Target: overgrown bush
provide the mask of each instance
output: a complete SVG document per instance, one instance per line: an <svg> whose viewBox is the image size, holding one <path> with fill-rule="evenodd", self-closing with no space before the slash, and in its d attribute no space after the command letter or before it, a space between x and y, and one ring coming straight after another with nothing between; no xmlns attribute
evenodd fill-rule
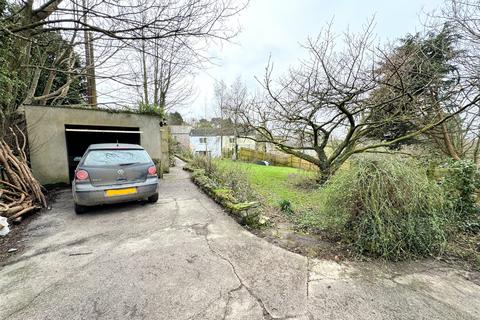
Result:
<svg viewBox="0 0 480 320"><path fill-rule="evenodd" d="M204 170L206 176L215 181L223 187L231 190L235 193L235 197L240 201L251 201L255 200L254 192L252 192L251 186L247 179L247 175L241 166L226 166L222 165L221 161L215 160L209 157L199 156L195 156L189 164L194 168L200 169Z"/></svg>
<svg viewBox="0 0 480 320"><path fill-rule="evenodd" d="M477 192L480 182L478 169L474 162L466 160L459 161L452 161L442 166L443 168L440 170L442 179L440 179L443 188L444 188L448 206L450 210L449 222L446 229L449 235L450 240L446 249L446 254L466 260L472 266L480 271L480 215L477 203Z"/></svg>
<svg viewBox="0 0 480 320"><path fill-rule="evenodd" d="M175 157L178 152L179 152L180 144L179 142L174 139L170 131L168 131L168 152L169 162L169 166L174 167L176 164L176 159Z"/></svg>
<svg viewBox="0 0 480 320"><path fill-rule="evenodd" d="M210 157L202 156L194 156L190 162L190 164L192 168L200 169L204 170L206 175L210 177L214 176L218 170L218 169L215 163Z"/></svg>
<svg viewBox="0 0 480 320"><path fill-rule="evenodd" d="M479 179L477 167L474 162L466 160L462 160L458 161L451 161L445 166L444 177L442 184L446 194L446 198L453 214L454 219L466 227L474 222L478 216L479 211L476 202L476 191L479 187Z"/></svg>
<svg viewBox="0 0 480 320"><path fill-rule="evenodd" d="M247 174L245 173L245 169L240 166L225 166L220 163L217 166L216 176L215 178L225 187L230 189L234 191L235 196L238 200L242 202L257 201L256 193L253 191L251 186L247 178Z"/></svg>
<svg viewBox="0 0 480 320"><path fill-rule="evenodd" d="M288 215L290 215L294 213L293 209L292 204L289 200L285 199L282 199L279 203L280 210L284 213Z"/></svg>
<svg viewBox="0 0 480 320"><path fill-rule="evenodd" d="M446 206L442 189L433 181L428 178L425 171L416 162L397 157L377 157L364 157L356 159L347 170L338 173L324 188L325 202L325 213L333 219L337 219L337 224L342 232L353 245L359 253L383 257L395 260L416 256L423 256L434 255L442 251L445 243L444 222L443 216Z"/></svg>

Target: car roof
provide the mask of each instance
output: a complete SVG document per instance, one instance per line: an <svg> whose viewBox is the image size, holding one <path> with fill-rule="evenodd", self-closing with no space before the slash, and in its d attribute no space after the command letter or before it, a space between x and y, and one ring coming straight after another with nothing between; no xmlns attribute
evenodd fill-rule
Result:
<svg viewBox="0 0 480 320"><path fill-rule="evenodd" d="M109 149L138 149L143 150L143 148L139 145L135 144L117 143L103 143L99 144L91 144L88 148L88 150L92 150Z"/></svg>

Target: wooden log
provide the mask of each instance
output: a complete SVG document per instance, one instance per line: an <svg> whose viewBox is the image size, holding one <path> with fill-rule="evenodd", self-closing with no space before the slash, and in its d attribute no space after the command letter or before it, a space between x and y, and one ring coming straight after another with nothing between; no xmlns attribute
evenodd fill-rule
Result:
<svg viewBox="0 0 480 320"><path fill-rule="evenodd" d="M23 215L35 209L39 209L40 208L35 206L32 206L25 208L14 215L8 218L11 219L15 219L22 216Z"/></svg>
<svg viewBox="0 0 480 320"><path fill-rule="evenodd" d="M39 204L45 207L47 205L46 200L39 183L33 176L27 162L26 155L24 150L26 143L26 137L19 131L23 138L23 144L21 145L18 137L12 129L10 130L14 136L16 147L17 154L15 154L8 144L2 139L0 139L0 163L3 167L6 174L6 179L0 180L0 184L4 186L4 193L9 194L0 197L9 201L10 203L6 204L9 208L7 212L10 215L14 215L23 210L30 207L35 207L35 204Z"/></svg>

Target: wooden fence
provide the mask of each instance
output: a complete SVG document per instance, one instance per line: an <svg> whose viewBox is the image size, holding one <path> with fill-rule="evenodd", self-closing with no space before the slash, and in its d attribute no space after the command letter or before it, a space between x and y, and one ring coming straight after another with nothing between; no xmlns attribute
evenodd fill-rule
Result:
<svg viewBox="0 0 480 320"><path fill-rule="evenodd" d="M283 166L303 169L305 170L314 171L318 170L316 166L300 158L296 157L292 155L284 154L277 154L269 153L257 150L250 149L244 148L239 149L239 160L251 162L256 161L264 160L269 162L270 164L278 166Z"/></svg>

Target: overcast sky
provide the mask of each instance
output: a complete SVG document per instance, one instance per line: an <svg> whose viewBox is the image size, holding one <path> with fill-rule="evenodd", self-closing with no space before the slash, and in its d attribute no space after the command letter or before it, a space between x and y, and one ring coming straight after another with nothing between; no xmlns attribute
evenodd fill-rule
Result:
<svg viewBox="0 0 480 320"><path fill-rule="evenodd" d="M215 116L216 112L213 100L213 87L216 80L223 80L230 84L238 75L248 84L251 89L255 89L255 76L261 77L270 54L275 65L275 73L279 74L297 61L304 53L300 45L310 36L316 36L321 29L332 20L335 33L342 33L348 29L353 32L361 30L362 26L371 18L375 16L375 30L379 43L385 43L402 37L408 33L414 33L422 30L422 12L429 12L442 5L443 0L402 0L398 1L378 0L339 0L335 1L323 0L251 0L249 7L233 22L241 26L241 32L232 43L225 43L221 46L213 47L210 53L218 59L217 64L198 74L195 81L197 92L196 98L191 105L178 110L187 118L199 118Z"/></svg>

